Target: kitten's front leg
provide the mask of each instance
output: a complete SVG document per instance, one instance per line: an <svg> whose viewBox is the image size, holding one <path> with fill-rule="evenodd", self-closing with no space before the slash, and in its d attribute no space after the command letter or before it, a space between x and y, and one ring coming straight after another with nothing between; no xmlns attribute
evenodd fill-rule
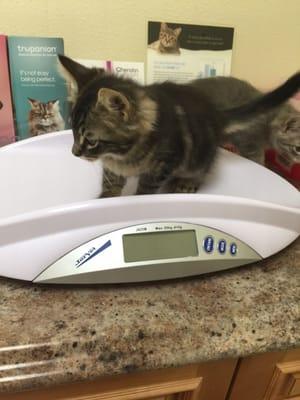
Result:
<svg viewBox="0 0 300 400"><path fill-rule="evenodd" d="M164 191L164 192L169 193L196 193L201 185L202 181L203 180L198 177L192 178L172 177L168 182Z"/></svg>
<svg viewBox="0 0 300 400"><path fill-rule="evenodd" d="M153 194L158 192L158 191L165 182L166 178L165 174L158 175L148 174L144 174L140 176L136 194L140 195L141 194Z"/></svg>
<svg viewBox="0 0 300 400"><path fill-rule="evenodd" d="M150 172L140 175L139 181L136 194L153 194L158 192L160 188L162 188L172 175L173 170L176 166L176 159L174 156L173 160L158 160L149 167Z"/></svg>
<svg viewBox="0 0 300 400"><path fill-rule="evenodd" d="M120 196L123 188L126 182L126 179L122 176L117 175L108 169L105 168L103 173L102 192L100 198L113 197Z"/></svg>

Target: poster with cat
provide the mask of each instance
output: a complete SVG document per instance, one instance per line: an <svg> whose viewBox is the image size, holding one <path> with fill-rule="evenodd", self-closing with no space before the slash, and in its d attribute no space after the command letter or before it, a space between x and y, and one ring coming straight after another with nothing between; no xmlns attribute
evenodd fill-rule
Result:
<svg viewBox="0 0 300 400"><path fill-rule="evenodd" d="M7 39L5 35L0 35L0 147L15 141L15 136L13 115L11 95L10 87L9 70L8 64L7 45Z"/></svg>
<svg viewBox="0 0 300 400"><path fill-rule="evenodd" d="M58 72L58 63L57 54L64 54L64 44L62 38L29 37L9 36L8 41L10 71L12 84L13 104L14 102L16 127L18 139L23 139L44 134L63 130L69 127L68 121L69 109L67 97L67 89L64 80Z"/></svg>
<svg viewBox="0 0 300 400"><path fill-rule="evenodd" d="M179 83L205 77L216 76L230 76L234 29L230 27L220 27L199 25L181 24L165 22L158 22L150 21L148 24L147 68L147 83L160 82L168 80Z"/></svg>

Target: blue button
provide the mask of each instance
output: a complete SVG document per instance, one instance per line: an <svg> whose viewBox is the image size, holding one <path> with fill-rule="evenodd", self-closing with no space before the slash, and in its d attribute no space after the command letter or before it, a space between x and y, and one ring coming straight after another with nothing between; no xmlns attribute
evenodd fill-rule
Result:
<svg viewBox="0 0 300 400"><path fill-rule="evenodd" d="M222 239L222 240L219 241L218 245L218 249L221 254L224 254L226 251L226 241Z"/></svg>
<svg viewBox="0 0 300 400"><path fill-rule="evenodd" d="M208 253L212 252L214 247L214 239L210 236L209 236L204 239L204 241L203 246L205 251Z"/></svg>
<svg viewBox="0 0 300 400"><path fill-rule="evenodd" d="M230 247L230 251L231 255L236 255L237 253L237 247L236 243L231 243Z"/></svg>

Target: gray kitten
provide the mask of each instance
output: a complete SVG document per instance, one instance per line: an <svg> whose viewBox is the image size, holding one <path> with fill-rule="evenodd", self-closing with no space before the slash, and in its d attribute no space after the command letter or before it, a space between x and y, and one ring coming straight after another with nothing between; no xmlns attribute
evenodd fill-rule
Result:
<svg viewBox="0 0 300 400"><path fill-rule="evenodd" d="M241 155L252 160L262 164L264 163L264 150L269 147L289 152L294 158L298 156L300 162L300 112L296 110L288 104L282 104L272 111L259 116L251 120L248 125L238 126L240 125L232 126L227 132L229 135L223 139L223 144L230 142L235 146ZM261 92L249 83L239 79L231 77L215 77L195 80L191 84L197 87L210 98L218 108L223 109L240 106L248 102L261 96Z"/></svg>
<svg viewBox="0 0 300 400"><path fill-rule="evenodd" d="M42 102L38 100L34 99L28 98L31 108L28 115L28 121L30 136L36 136L57 131L62 131L65 127L65 123L60 113L59 105L59 101L55 100L46 102Z"/></svg>

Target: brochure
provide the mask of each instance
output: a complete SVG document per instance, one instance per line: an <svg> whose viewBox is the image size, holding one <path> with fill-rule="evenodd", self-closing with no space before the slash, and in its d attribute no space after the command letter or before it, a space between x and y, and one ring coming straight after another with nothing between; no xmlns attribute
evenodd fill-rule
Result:
<svg viewBox="0 0 300 400"><path fill-rule="evenodd" d="M8 65L7 42L7 37L4 35L0 35L0 147L15 141L15 136L12 103L10 86L9 69Z"/></svg>
<svg viewBox="0 0 300 400"><path fill-rule="evenodd" d="M58 71L58 62L57 55L64 52L63 38L28 37L10 36L8 38L9 59L13 100L15 112L15 120L18 139L22 139L56 131L60 131L68 128L68 115L69 111L68 106L67 92L65 83Z"/></svg>
<svg viewBox="0 0 300 400"><path fill-rule="evenodd" d="M180 83L189 81L194 79L214 76L218 75L225 76L230 75L234 29L229 27L222 27L184 24L157 22L150 21L148 25L147 71L147 84L169 80Z"/></svg>
<svg viewBox="0 0 300 400"><path fill-rule="evenodd" d="M77 59L78 62L88 67L93 67L102 68L114 74L132 79L143 85L145 81L144 76L144 63L140 62L113 61L107 60L105 61L101 60L81 59Z"/></svg>

